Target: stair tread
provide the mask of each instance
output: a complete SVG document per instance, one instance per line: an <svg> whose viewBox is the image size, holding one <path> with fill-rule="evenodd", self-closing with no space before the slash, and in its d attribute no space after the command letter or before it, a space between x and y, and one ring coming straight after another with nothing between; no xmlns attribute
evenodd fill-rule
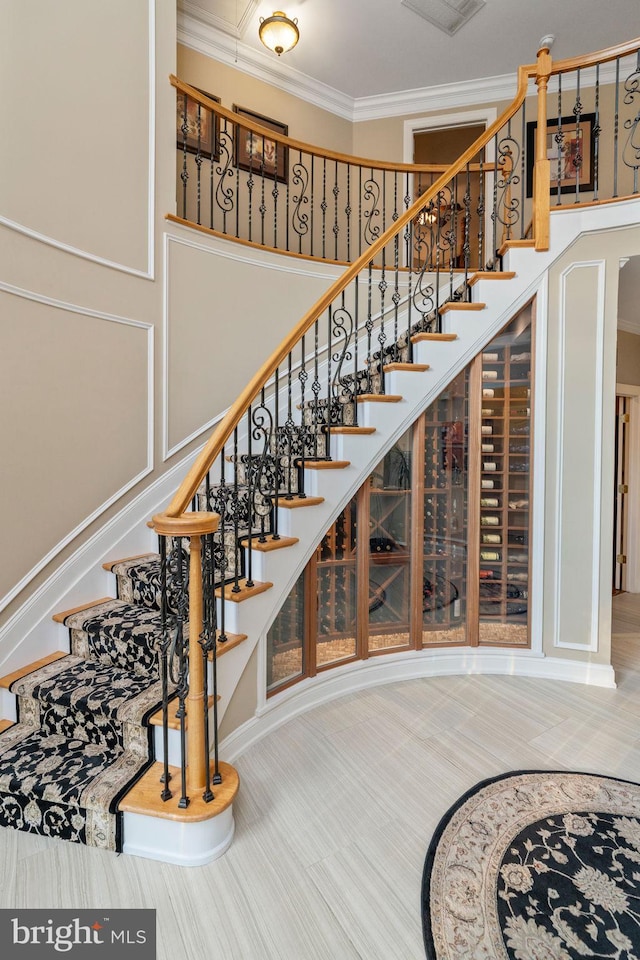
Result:
<svg viewBox="0 0 640 960"><path fill-rule="evenodd" d="M478 271L469 278L468 285L472 286L483 280L506 280L515 278L516 274L515 271Z"/></svg>
<svg viewBox="0 0 640 960"><path fill-rule="evenodd" d="M376 432L376 428L367 426L331 426L330 431L331 435L337 434L338 435L370 435Z"/></svg>
<svg viewBox="0 0 640 960"><path fill-rule="evenodd" d="M284 497L278 498L278 506L287 509L293 509L318 505L324 502L324 497L315 497L307 496L305 497L294 497L290 500Z"/></svg>
<svg viewBox="0 0 640 960"><path fill-rule="evenodd" d="M298 462L306 469L320 470L331 469L344 469L350 466L351 462L347 460L299 460Z"/></svg>
<svg viewBox="0 0 640 960"><path fill-rule="evenodd" d="M291 537L281 536L277 539L273 539L270 535L265 542L260 542L256 536L251 539L251 549L261 552L271 552L275 550L286 548L294 545L299 542L299 538L295 537ZM248 537L241 537L241 542L248 547Z"/></svg>
<svg viewBox="0 0 640 960"><path fill-rule="evenodd" d="M90 609L95 606L112 600L113 598L109 597L105 597L98 600L94 600L72 608L68 610L55 613L52 618L56 622L64 624L67 618L77 613Z"/></svg>
<svg viewBox="0 0 640 960"><path fill-rule="evenodd" d="M389 394L358 394L356 398L357 402L379 402L394 403L402 401L403 397L401 395Z"/></svg>
<svg viewBox="0 0 640 960"><path fill-rule="evenodd" d="M436 341L451 342L457 340L458 338L457 334L453 333L438 333L422 332L411 336L411 343L416 343L426 341Z"/></svg>
<svg viewBox="0 0 640 960"><path fill-rule="evenodd" d="M383 365L384 372L404 371L411 372L424 372L430 369L429 364L414 363L408 362L394 362Z"/></svg>
<svg viewBox="0 0 640 960"><path fill-rule="evenodd" d="M224 595L224 599L239 603L249 598L260 594L272 588L273 582L262 582L254 581L251 587L246 585L246 579L241 579L238 584L239 590L234 590L234 583L227 584L223 587L216 588L215 595L221 599Z"/></svg>
<svg viewBox="0 0 640 960"><path fill-rule="evenodd" d="M220 814L233 802L239 788L239 776L231 765L220 761L219 768L222 778L222 784L212 786L214 800L206 803L198 793L191 798L188 806L185 810L178 807L180 796L180 768L170 766L169 770L171 777L170 786L173 796L168 800L162 802L160 780L164 771L163 765L159 763L153 764L125 795L118 804L118 811L135 813L164 819L177 820L183 822L198 822L212 818Z"/></svg>
<svg viewBox="0 0 640 960"><path fill-rule="evenodd" d="M15 725L15 721L6 719L0 719L0 734L2 733L10 727Z"/></svg>
<svg viewBox="0 0 640 960"><path fill-rule="evenodd" d="M440 315L452 311L480 311L486 309L486 303L480 302L450 301L440 306L438 311Z"/></svg>

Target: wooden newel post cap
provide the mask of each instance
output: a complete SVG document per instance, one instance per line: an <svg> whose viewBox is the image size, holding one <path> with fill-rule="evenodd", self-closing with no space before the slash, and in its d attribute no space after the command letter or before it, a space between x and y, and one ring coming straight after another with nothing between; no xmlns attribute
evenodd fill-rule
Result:
<svg viewBox="0 0 640 960"><path fill-rule="evenodd" d="M152 527L160 535L176 537L199 536L217 532L220 516L214 512L190 512L177 517L171 517L164 513L155 515L152 519Z"/></svg>

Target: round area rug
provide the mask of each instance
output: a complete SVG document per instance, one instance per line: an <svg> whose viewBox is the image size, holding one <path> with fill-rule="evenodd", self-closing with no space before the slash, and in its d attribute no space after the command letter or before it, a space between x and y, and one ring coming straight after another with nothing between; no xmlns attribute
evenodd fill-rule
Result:
<svg viewBox="0 0 640 960"><path fill-rule="evenodd" d="M429 960L578 960L582 958L640 960L640 785L612 778L577 772L514 772L479 784L462 797L443 817L431 843L425 863L422 890L423 927L426 953Z"/></svg>

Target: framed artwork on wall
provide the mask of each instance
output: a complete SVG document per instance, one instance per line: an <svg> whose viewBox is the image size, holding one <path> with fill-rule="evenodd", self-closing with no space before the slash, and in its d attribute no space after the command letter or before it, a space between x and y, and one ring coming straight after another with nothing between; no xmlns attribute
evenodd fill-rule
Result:
<svg viewBox="0 0 640 960"><path fill-rule="evenodd" d="M559 188L561 193L589 192L594 190L595 113L581 114L579 122L575 116L548 119L546 130L546 154L550 162L550 193L557 193ZM536 152L537 130L537 121L527 123L527 196L531 197L533 193L533 176Z"/></svg>
<svg viewBox="0 0 640 960"><path fill-rule="evenodd" d="M183 93L178 90L176 100L176 144L178 149L193 154L199 154L206 159L219 160L219 117L211 111ZM196 87L203 94L217 103L221 102L220 98ZM200 106L200 129L198 132L198 110Z"/></svg>
<svg viewBox="0 0 640 960"><path fill-rule="evenodd" d="M235 148L235 163L240 169L283 182L288 181L288 149L275 140L255 133L239 125L236 129ZM289 135L287 125L234 104L233 109L238 115L285 136Z"/></svg>

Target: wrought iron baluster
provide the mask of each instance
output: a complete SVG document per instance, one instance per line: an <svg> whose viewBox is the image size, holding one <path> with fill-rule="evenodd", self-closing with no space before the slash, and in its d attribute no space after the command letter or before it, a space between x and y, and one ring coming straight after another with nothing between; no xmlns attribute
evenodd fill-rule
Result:
<svg viewBox="0 0 640 960"><path fill-rule="evenodd" d="M212 114L213 133L212 136L212 148L210 156L209 169L209 228L214 229L214 172L215 162L218 155L219 147L219 139L217 133L217 127L215 121L215 115ZM236 236L237 234L237 225L236 227ZM238 195L236 190L236 197Z"/></svg>
<svg viewBox="0 0 640 960"><path fill-rule="evenodd" d="M399 306L400 302L399 279L399 259L400 239L397 233L393 240L394 272L394 289L392 295L392 300L394 308L393 331L393 343L392 354L390 358L393 362L401 360L399 341L400 336L399 331Z"/></svg>
<svg viewBox="0 0 640 960"><path fill-rule="evenodd" d="M525 194L526 172L526 123L525 110L524 105L521 109L522 116L521 131L521 165L520 176L521 180L520 187L520 205L522 212L520 234L520 239L525 239L525 218L524 214L525 208Z"/></svg>
<svg viewBox="0 0 640 960"><path fill-rule="evenodd" d="M275 162L272 193L273 201L273 247L277 249L278 245L277 241L278 227L278 201L279 197L278 180L278 162L279 158L278 149L280 145L277 141L274 141L275 154L274 158Z"/></svg>
<svg viewBox="0 0 640 960"><path fill-rule="evenodd" d="M188 114L188 102L189 98L187 94L183 94L183 112L181 128L183 143L183 155L181 175L182 187L182 213L183 219L187 219L187 186L189 178L187 156L187 139L189 131Z"/></svg>
<svg viewBox="0 0 640 960"><path fill-rule="evenodd" d="M201 225L201 170L203 159L201 148L201 114L202 106L198 102L196 115L197 143L195 160L196 166L196 224Z"/></svg>
<svg viewBox="0 0 640 960"><path fill-rule="evenodd" d="M321 391L321 385L319 377L319 319L316 318L314 326L314 378L312 384L312 392L314 396L313 403L313 412L311 425L314 433L314 459L318 459L318 431L321 425L319 410L319 395Z"/></svg>
<svg viewBox="0 0 640 960"><path fill-rule="evenodd" d="M618 155L619 123L620 67L620 56L616 60L615 89L614 135L613 152L613 197L618 197Z"/></svg>
<svg viewBox="0 0 640 960"><path fill-rule="evenodd" d="M220 782L218 759L217 684L215 599L214 594L214 536L212 533L201 536L201 571L203 590L203 627L200 637L202 656L203 694L203 714L205 787L202 798L206 802L210 802L215 798L211 788L209 715L209 657L212 657L213 717L214 741L214 782Z"/></svg>
<svg viewBox="0 0 640 960"><path fill-rule="evenodd" d="M354 289L355 305L354 309L355 323L354 348L353 381L353 395L352 399L353 407L353 420L354 426L358 426L358 407L357 400L359 367L358 362L359 336L359 319L360 315L359 306L359 274L354 279Z"/></svg>
<svg viewBox="0 0 640 960"><path fill-rule="evenodd" d="M245 585L250 588L254 586L252 573L253 569L252 543L253 529L253 520L255 507L256 491L253 485L254 470L252 444L252 404L249 404L247 410L247 452L245 476L245 483L247 490L247 514L248 518L247 535L245 543L246 571Z"/></svg>
<svg viewBox="0 0 640 960"><path fill-rule="evenodd" d="M470 289L468 285L470 261L470 246L471 196L471 182L470 163L468 162L466 166L466 187L463 200L464 209L463 224L463 242L462 246L464 265L464 287L466 299L470 299Z"/></svg>
<svg viewBox="0 0 640 960"><path fill-rule="evenodd" d="M386 246L382 251L382 262L381 277L378 283L378 288L380 295L380 322L377 339L379 346L379 370L380 394L385 394L385 375L384 370L385 354L387 335L385 331L385 295L387 287L386 274Z"/></svg>
<svg viewBox="0 0 640 960"><path fill-rule="evenodd" d="M364 218L364 240L366 245L369 246L380 236L380 225L373 221L380 217L379 201L380 199L380 187L373 175L374 172L372 167L369 178L364 182L364 193L363 198L365 202L371 201L371 205L370 209L365 209L363 214Z"/></svg>
<svg viewBox="0 0 640 960"><path fill-rule="evenodd" d="M311 155L311 174L310 201L311 205L310 218L310 253L313 257L315 228L314 215L315 191L315 156Z"/></svg>
<svg viewBox="0 0 640 960"><path fill-rule="evenodd" d="M251 242L253 235L253 191L255 184L253 173L253 150L252 150L249 157L249 167L247 183L248 203L248 238ZM236 136L240 139L240 129L239 126L236 130ZM239 150L239 141L237 147Z"/></svg>
<svg viewBox="0 0 640 960"><path fill-rule="evenodd" d="M412 286L413 264L412 260L413 238L413 224L410 220L406 225L403 233L404 245L404 257L405 265L408 269L407 324L407 338L408 360L411 363L413 359L412 326ZM411 201L410 186L410 176L408 172L405 174L404 211L408 210Z"/></svg>
<svg viewBox="0 0 640 960"><path fill-rule="evenodd" d="M600 128L600 64L596 64L595 92L595 124L593 132L594 144L594 149L593 153L594 163L593 177L594 183L594 200L598 200L599 182L599 150Z"/></svg>
<svg viewBox="0 0 640 960"><path fill-rule="evenodd" d="M575 139L576 147L576 153L572 160L572 165L575 171L575 204L579 203L580 181L580 177L583 163L582 148L581 128L580 124L583 110L583 106L580 98L581 72L579 68L577 70L577 86L576 99L573 111L576 121Z"/></svg>
<svg viewBox="0 0 640 960"><path fill-rule="evenodd" d="M285 248L287 251L291 249L290 246L290 186L288 166L288 150L283 145L283 157L285 158L284 167L286 176L285 193Z"/></svg>
<svg viewBox="0 0 640 960"><path fill-rule="evenodd" d="M260 163L261 195L261 200L259 209L261 220L261 244L265 245L265 222L267 210L265 201L266 193L266 179L264 159ZM264 136L261 137L262 143L261 157L264 158Z"/></svg>
<svg viewBox="0 0 640 960"><path fill-rule="evenodd" d="M226 125L218 141L219 162L216 168L218 179L216 190L216 203L218 208L222 213L222 231L226 233L227 229L227 216L232 212L234 205L233 190L231 186L227 186L227 181L234 178L233 159L233 138L229 136ZM240 196L236 185L236 197Z"/></svg>
<svg viewBox="0 0 640 960"><path fill-rule="evenodd" d="M307 455L307 441L308 431L304 413L306 405L306 385L308 378L306 367L305 337L304 333L301 338L301 361L298 376L300 387L301 423L302 446L301 453L301 461L298 496L302 499L306 498L305 487L305 476L304 472Z"/></svg>
<svg viewBox="0 0 640 960"><path fill-rule="evenodd" d="M287 448L286 461L287 475L286 482L287 498L292 500L293 494L293 488L292 469L295 465L295 461L296 453L294 447L294 442L295 426L293 418L292 372L292 354L290 350L287 357L287 415L285 423L285 428L287 440Z"/></svg>
<svg viewBox="0 0 640 960"><path fill-rule="evenodd" d="M334 166L334 184L333 188L334 204L334 223L333 227L334 239L334 259L338 261L338 238L340 230L340 227L338 219L338 201L340 190L338 183L338 163L336 159Z"/></svg>
<svg viewBox="0 0 640 960"><path fill-rule="evenodd" d="M492 237L492 251L491 255L492 259L496 258L498 246L497 243L497 229L498 185L499 161L498 134L496 133L494 140L495 169L494 174L493 199L493 204L491 217L493 222Z"/></svg>
<svg viewBox="0 0 640 960"><path fill-rule="evenodd" d="M171 776L169 768L168 706L169 708L168 679L168 652L171 639L170 634L168 602L167 565L167 538L159 534L160 562L161 616L161 636L159 654L159 660L162 695L162 728L163 750L163 773L159 781L164 785L160 795L163 802L169 800L173 794L169 787Z"/></svg>
<svg viewBox="0 0 640 960"><path fill-rule="evenodd" d="M358 193L358 256L362 256L363 226L363 213L362 209L363 195L362 172L362 167L358 167L359 176Z"/></svg>
<svg viewBox="0 0 640 960"><path fill-rule="evenodd" d="M477 209L478 221L478 262L480 270L485 269L489 266L485 264L485 251L484 247L485 233L485 182L484 159L484 150L483 155L480 160L479 181L479 192ZM489 269L494 269L493 258Z"/></svg>
<svg viewBox="0 0 640 960"><path fill-rule="evenodd" d="M372 312L373 267L373 262L370 261L368 267L367 294L367 318L365 324L367 335L367 350L366 373L366 393L372 394L372 366L373 362L372 351L372 335L374 323Z"/></svg>
<svg viewBox="0 0 640 960"><path fill-rule="evenodd" d="M332 335L333 313L333 306L329 305L327 312L327 383L326 387L327 409L325 436L325 458L330 460L330 449L331 429L333 413L332 378L331 374L332 352Z"/></svg>
<svg viewBox="0 0 640 960"><path fill-rule="evenodd" d="M628 133L622 154L622 159L625 166L633 171L633 193L638 193L638 174L640 163L640 109L636 109L635 115L625 120L624 128ZM624 86L625 92L624 101L625 105L633 105L636 97L640 94L640 53L639 51L635 68L625 81Z"/></svg>
<svg viewBox="0 0 640 960"><path fill-rule="evenodd" d="M327 211L326 186L326 158L323 158L322 196L321 208L322 212L322 258L326 259L326 215Z"/></svg>
<svg viewBox="0 0 640 960"><path fill-rule="evenodd" d="M351 215L352 211L351 204L351 166L350 163L347 167L347 203L345 208L346 222L346 258L349 263L351 260L351 250L350 246L351 240L350 234L351 228Z"/></svg>
<svg viewBox="0 0 640 960"><path fill-rule="evenodd" d="M292 217L292 223L293 229L298 237L298 252L302 254L302 239L307 233L309 229L309 216L306 212L302 212L302 208L309 203L309 198L307 194L308 178L308 172L302 161L302 152L299 153L298 161L293 164L292 171L292 182L294 186L299 188L298 193L293 195L293 199L294 207ZM313 237L311 237L311 252L313 249Z"/></svg>
<svg viewBox="0 0 640 960"><path fill-rule="evenodd" d="M221 594L219 619L220 631L217 639L219 643L225 643L228 639L226 633L226 609L224 597L224 592L226 584L228 563L226 542L227 522L228 487L226 482L225 471L226 462L224 445L220 454L221 476L219 485L216 510L220 515L218 531L218 539L220 544L219 557L220 582ZM206 510L213 510L213 500L209 472L205 477Z"/></svg>
<svg viewBox="0 0 640 960"><path fill-rule="evenodd" d="M233 520L235 560L234 567L234 583L232 588L232 592L236 593L240 592L240 565L238 561L240 554L239 542L240 530L240 513L241 509L240 500L239 468L238 455L238 430L236 426L233 436L233 471L232 514Z"/></svg>
<svg viewBox="0 0 640 960"><path fill-rule="evenodd" d="M556 178L557 182L556 193L556 205L561 205L562 158L564 150L564 131L562 125L562 74L558 74L558 106L557 127L556 132L553 138L556 144L557 154L557 165Z"/></svg>
<svg viewBox="0 0 640 960"><path fill-rule="evenodd" d="M181 795L177 806L182 809L186 808L190 802L187 792L186 711L186 699L189 691L188 664L188 639L186 632L189 611L188 590L188 558L182 544L182 537L173 537L167 564L168 595L171 599L170 604L175 612L173 632L169 653L169 677L176 690L178 705L176 716L180 723L181 785Z"/></svg>

